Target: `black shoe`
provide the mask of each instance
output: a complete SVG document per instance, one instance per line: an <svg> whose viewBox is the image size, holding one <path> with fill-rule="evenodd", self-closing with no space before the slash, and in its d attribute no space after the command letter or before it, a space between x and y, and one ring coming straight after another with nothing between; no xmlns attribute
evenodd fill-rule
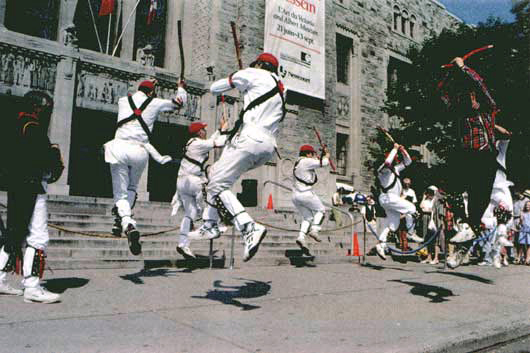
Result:
<svg viewBox="0 0 530 353"><path fill-rule="evenodd" d="M111 213L115 216L114 223L112 229L112 234L117 237L121 237L123 230L121 223L121 218L118 213L117 207L113 207Z"/></svg>
<svg viewBox="0 0 530 353"><path fill-rule="evenodd" d="M140 234L138 230L131 224L129 224L127 229L125 232L126 236L127 234L129 248L132 254L135 255L140 255L142 251L141 245L140 242Z"/></svg>

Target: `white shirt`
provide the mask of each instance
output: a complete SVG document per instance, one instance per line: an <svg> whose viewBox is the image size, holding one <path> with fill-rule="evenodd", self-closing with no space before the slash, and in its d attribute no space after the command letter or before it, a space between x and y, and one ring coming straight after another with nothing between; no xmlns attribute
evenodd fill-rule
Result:
<svg viewBox="0 0 530 353"><path fill-rule="evenodd" d="M154 98L142 113L142 117L148 127L149 131L153 131L153 126L160 112L171 111L179 108L187 102L187 93L183 88L179 87L177 93L177 97L173 100ZM118 128L115 134L115 139L132 140L144 143L149 142L146 134L137 119L135 119L125 124ZM128 96L119 99L118 104L118 122L129 117L134 114L128 101ZM137 109L140 107L147 98L146 94L140 91L139 91L132 95L132 99ZM180 105L176 102L179 100L182 101Z"/></svg>
<svg viewBox="0 0 530 353"><path fill-rule="evenodd" d="M186 148L185 155L192 159L202 163L204 161L208 158L209 151L216 147L221 147L225 144L228 134L221 135L218 129L209 139L202 139L195 137L189 140ZM178 176L191 175L202 176L203 174L200 167L184 158L183 157L179 170Z"/></svg>
<svg viewBox="0 0 530 353"><path fill-rule="evenodd" d="M411 199L412 197L412 203L416 203L418 202L415 191L413 189L409 188L407 189L403 189L402 192L402 197L405 199L410 196Z"/></svg>
<svg viewBox="0 0 530 353"><path fill-rule="evenodd" d="M432 212L433 207L434 203L434 199L424 198L423 199L420 204L420 209L424 212Z"/></svg>
<svg viewBox="0 0 530 353"><path fill-rule="evenodd" d="M266 70L254 68L249 68L238 71L231 76L233 86L243 93L244 107L247 107L250 103L275 87L276 83L273 77L279 82L280 80L278 76ZM245 113L243 122L252 124L265 129L269 131L273 136L277 136L280 121L283 117L282 100L279 94L277 94ZM229 78L225 78L214 82L211 86L210 91L216 95L220 94L233 88L230 84Z"/></svg>
<svg viewBox="0 0 530 353"><path fill-rule="evenodd" d="M398 177L400 173L406 166L410 165L412 161L409 156L407 152L402 153L404 161L394 166L392 166L395 157L397 153L397 148L394 148L389 154L383 165L380 166L378 170L378 176L380 183L383 188L387 188L393 183L394 179L397 179L393 187L385 193L400 196L402 192L402 185L400 180ZM392 171L390 168L393 168L396 175Z"/></svg>
<svg viewBox="0 0 530 353"><path fill-rule="evenodd" d="M320 159L311 158L307 157L300 157L296 166L297 167L293 169L293 173L297 178L309 183L313 182L317 179L316 169L329 165L329 160L325 156L322 160L322 164L320 163ZM312 190L312 185L307 185L301 182L294 178L294 186L297 191L305 191Z"/></svg>

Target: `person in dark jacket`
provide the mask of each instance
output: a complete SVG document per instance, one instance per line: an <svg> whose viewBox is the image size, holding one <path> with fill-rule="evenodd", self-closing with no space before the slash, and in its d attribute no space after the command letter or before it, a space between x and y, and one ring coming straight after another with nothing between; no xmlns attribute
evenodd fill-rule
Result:
<svg viewBox="0 0 530 353"><path fill-rule="evenodd" d="M47 225L48 217L46 192L48 183L56 182L61 175L64 168L59 147L50 143L47 133L54 101L45 93L37 91L30 91L24 97L25 106L14 120L10 143L13 153L8 153L7 162L8 194L7 235L0 246L0 294L24 295L24 302L33 302L52 303L61 300L59 295L48 291L39 285L43 272L44 266L45 252L49 239ZM24 275L24 292L11 286L6 282L7 272L14 270Z"/></svg>

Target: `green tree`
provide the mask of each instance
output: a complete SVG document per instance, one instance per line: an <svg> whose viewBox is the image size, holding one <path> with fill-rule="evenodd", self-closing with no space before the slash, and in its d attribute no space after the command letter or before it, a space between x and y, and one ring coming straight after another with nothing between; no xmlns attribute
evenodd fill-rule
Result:
<svg viewBox="0 0 530 353"><path fill-rule="evenodd" d="M413 63L400 72L398 84L388 89L387 100L383 109L391 117L399 117L400 127L389 131L396 140L409 146L425 144L427 148L438 156L441 162L430 168L422 163L409 170L409 176L415 178L417 188L431 184L442 185L458 179L459 175L458 167L460 144L455 117L448 113L437 92L437 85L448 73L448 69L441 69L441 65L448 63L456 56L462 56L469 51L493 43L494 48L480 53L468 59L467 64L478 72L484 79L501 112L497 116L497 122L513 132L508 158L508 167L511 179L521 188L530 187L530 147L528 143L530 132L529 116L530 92L530 0L516 2L512 10L516 17L515 23L505 23L496 18L491 18L475 27L463 25L454 30L446 30L438 35L425 40L420 48L411 46L407 55ZM382 135L378 135L370 151L376 164L381 162L382 150L389 148Z"/></svg>

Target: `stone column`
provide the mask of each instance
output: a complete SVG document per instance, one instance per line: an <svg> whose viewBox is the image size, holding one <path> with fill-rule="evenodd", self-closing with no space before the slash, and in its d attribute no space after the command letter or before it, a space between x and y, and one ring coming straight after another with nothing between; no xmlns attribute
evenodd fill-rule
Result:
<svg viewBox="0 0 530 353"><path fill-rule="evenodd" d="M362 121L361 110L361 81L362 77L361 66L361 50L358 36L353 38L353 51L351 59L350 73L351 91L351 116L350 133L351 149L349 154L350 156L348 163L351 167L350 170L353 180L353 185L357 190L362 189L362 181L360 177L362 170L362 161L361 152L363 139L361 126Z"/></svg>
<svg viewBox="0 0 530 353"><path fill-rule="evenodd" d="M50 141L59 145L65 166L65 169L60 179L55 183L49 185L48 194L69 195L68 177L69 171L69 160L71 141L71 132L72 118L76 95L76 81L77 60L70 56L62 56L57 66L57 71L54 95L54 108L50 124L49 131Z"/></svg>
<svg viewBox="0 0 530 353"><path fill-rule="evenodd" d="M124 31L123 36L121 40L121 52L120 57L125 60L133 60L134 50L135 25L136 17L136 12L135 7L138 0L123 0L122 10L123 12L122 31ZM129 22L126 27L127 20L129 20Z"/></svg>
<svg viewBox="0 0 530 353"><path fill-rule="evenodd" d="M167 12L165 48L164 68L169 71L180 76L180 53L178 45L178 28L177 23L179 19L182 19L182 0L180 1L171 1L167 2Z"/></svg>
<svg viewBox="0 0 530 353"><path fill-rule="evenodd" d="M0 0L0 28L3 28L4 26L6 10L6 4L7 0Z"/></svg>
<svg viewBox="0 0 530 353"><path fill-rule="evenodd" d="M59 43L64 43L64 34L65 36L64 28L74 22L74 18L78 0L62 0L60 3L59 15L58 32L57 38Z"/></svg>

